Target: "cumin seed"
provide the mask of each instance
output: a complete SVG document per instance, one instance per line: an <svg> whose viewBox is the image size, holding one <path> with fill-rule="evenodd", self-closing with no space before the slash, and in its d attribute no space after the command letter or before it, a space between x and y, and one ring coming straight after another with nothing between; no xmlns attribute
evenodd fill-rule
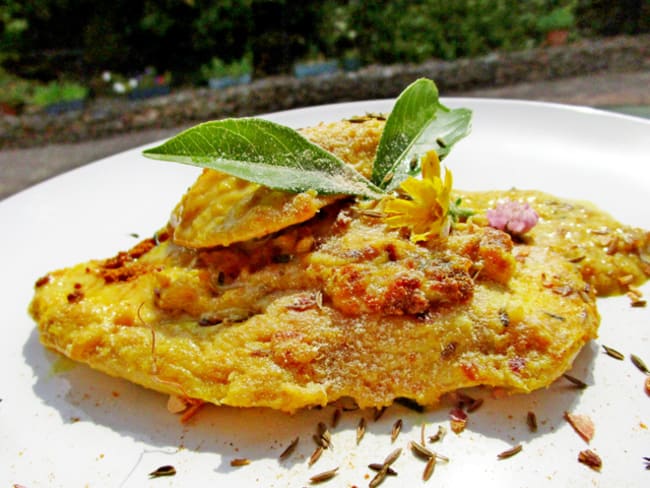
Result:
<svg viewBox="0 0 650 488"><path fill-rule="evenodd" d="M331 435L327 427L323 422L319 422L318 426L317 435L321 441L320 445L326 449L332 447Z"/></svg>
<svg viewBox="0 0 650 488"><path fill-rule="evenodd" d="M299 437L296 437L285 449L280 455L279 458L281 461L286 459L293 453L297 446L299 441Z"/></svg>
<svg viewBox="0 0 650 488"><path fill-rule="evenodd" d="M402 452L402 448L397 448L388 455L385 460L383 464L389 466L393 464L400 456Z"/></svg>
<svg viewBox="0 0 650 488"><path fill-rule="evenodd" d="M324 450L322 446L317 446L313 453L311 455L308 461L308 466L311 466L317 462L320 458Z"/></svg>
<svg viewBox="0 0 650 488"><path fill-rule="evenodd" d="M331 427L335 429L338 425L342 414L341 409L338 408L334 411L331 422Z"/></svg>
<svg viewBox="0 0 650 488"><path fill-rule="evenodd" d="M176 473L176 469L171 465L164 465L149 473L149 477L151 478L155 478L167 476L174 476Z"/></svg>
<svg viewBox="0 0 650 488"><path fill-rule="evenodd" d="M632 362L642 373L646 374L650 374L650 371L642 359L634 354L630 354L630 358Z"/></svg>
<svg viewBox="0 0 650 488"><path fill-rule="evenodd" d="M399 404L405 407L418 413L424 413L424 407L415 401L409 398L403 397L399 397L394 400L394 402Z"/></svg>
<svg viewBox="0 0 650 488"><path fill-rule="evenodd" d="M641 358L635 354L630 354L630 359L633 365L637 367L639 371L646 374L650 374L650 370L648 370L648 368Z"/></svg>
<svg viewBox="0 0 650 488"><path fill-rule="evenodd" d="M586 383L579 379L573 376L568 374L564 374L563 377L570 382L576 387L580 389L584 389L588 387Z"/></svg>
<svg viewBox="0 0 650 488"><path fill-rule="evenodd" d="M386 407L375 408L375 413L372 420L377 421L382 417L386 410Z"/></svg>
<svg viewBox="0 0 650 488"><path fill-rule="evenodd" d="M403 423L402 419L398 419L393 425L391 433L391 443L394 443L401 431L403 424Z"/></svg>
<svg viewBox="0 0 650 488"><path fill-rule="evenodd" d="M372 463L368 465L368 468L376 472L383 470L381 469L386 469L386 474L392 476L397 476L398 474L392 467L383 465L384 464L376 463Z"/></svg>
<svg viewBox="0 0 650 488"><path fill-rule="evenodd" d="M511 457L517 454L522 451L523 447L521 444L519 444L507 450L502 452L497 455L498 459L506 459Z"/></svg>
<svg viewBox="0 0 650 488"><path fill-rule="evenodd" d="M566 321L566 318L562 316L546 311L544 311L544 314L554 319L561 321Z"/></svg>
<svg viewBox="0 0 650 488"><path fill-rule="evenodd" d="M605 345L602 345L603 348L606 354L611 357L618 360L624 360L624 355L618 351L612 348Z"/></svg>
<svg viewBox="0 0 650 488"><path fill-rule="evenodd" d="M240 467L245 466L250 464L251 462L249 459L245 458L235 458L230 461L230 466L235 467Z"/></svg>
<svg viewBox="0 0 650 488"><path fill-rule="evenodd" d="M384 464L374 477L372 479L369 484L369 488L375 488L381 484L385 479L387 475L388 469L390 468L389 466Z"/></svg>
<svg viewBox="0 0 650 488"><path fill-rule="evenodd" d="M536 416L534 412L530 410L527 414L527 424L530 432L537 432L538 426Z"/></svg>
<svg viewBox="0 0 650 488"><path fill-rule="evenodd" d="M423 481L428 481L431 477L433 474L436 464L437 460L435 456L430 458L429 459L425 466L422 476Z"/></svg>
<svg viewBox="0 0 650 488"><path fill-rule="evenodd" d="M356 431L356 441L357 445L359 444L365 434L366 430L366 421L364 417L362 417L359 422Z"/></svg>
<svg viewBox="0 0 650 488"><path fill-rule="evenodd" d="M432 457L436 457L434 453L419 443L414 441L410 441L409 446L414 454L422 459L427 460Z"/></svg>
<svg viewBox="0 0 650 488"><path fill-rule="evenodd" d="M472 413L479 409L483 404L484 403L484 399L480 398L479 399L475 399L468 405L467 410L468 413Z"/></svg>
<svg viewBox="0 0 650 488"><path fill-rule="evenodd" d="M322 472L318 474L313 476L309 479L312 484L315 484L327 481L333 478L337 473L340 467L337 467L330 470Z"/></svg>

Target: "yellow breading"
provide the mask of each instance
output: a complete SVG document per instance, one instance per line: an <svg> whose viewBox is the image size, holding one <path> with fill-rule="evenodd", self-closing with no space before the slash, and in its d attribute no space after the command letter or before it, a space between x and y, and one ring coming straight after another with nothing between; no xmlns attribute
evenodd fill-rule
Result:
<svg viewBox="0 0 650 488"><path fill-rule="evenodd" d="M466 223L457 224L447 239L415 244L399 229L388 229L380 217L364 205L346 200L311 207L315 215L306 219L290 216L275 228L279 202L300 198L287 194L262 211L250 202L250 186L223 176L214 177L225 187L224 194L204 199L198 189L212 177L205 172L184 200L187 221L188 245L178 237L178 218L152 238L110 259L93 261L50 273L38 280L30 308L44 345L97 369L165 393L225 405L245 407L262 406L289 411L351 397L362 407L381 407L402 396L424 404L434 404L442 394L473 385L486 385L523 393L549 385L567 370L581 347L596 335L599 322L594 285L601 293L618 291L604 283L622 282L621 273L634 273L635 283L646 279L649 271L643 259L647 251L648 233L623 227L608 216L590 207L588 217L573 204L538 192L463 193L463 204L479 212ZM381 131L381 121L322 125L304 133L348 161L371 162ZM527 238L513 242L508 234L486 226L484 212L499 197L529 200L543 218ZM191 227L203 215L226 216L228 201L238 207L238 219L224 218L206 233L208 241L225 231L229 245L204 247L201 226ZM637 245L598 246L605 226L620 236L633 236ZM239 221L251 224L259 219L260 233L253 238ZM597 253L577 260L572 251ZM569 226L582 229L577 234L558 231ZM596 265L603 255L612 259L603 268Z"/></svg>
<svg viewBox="0 0 650 488"><path fill-rule="evenodd" d="M224 246L266 235L311 218L323 207L337 200L337 196L319 196L311 192L295 194L274 190L212 170L205 170L174 210L172 217L174 225L173 239L175 243L189 247L202 248L220 245ZM326 124L322 123L314 128L302 129L303 135L351 165L366 177L370 176L375 152L384 123L382 119L367 117L354 122L343 121Z"/></svg>

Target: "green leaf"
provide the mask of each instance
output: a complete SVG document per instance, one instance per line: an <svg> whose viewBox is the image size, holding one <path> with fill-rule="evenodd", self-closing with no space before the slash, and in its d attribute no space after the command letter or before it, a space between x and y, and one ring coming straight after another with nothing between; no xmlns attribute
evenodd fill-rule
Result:
<svg viewBox="0 0 650 488"><path fill-rule="evenodd" d="M419 79L406 88L398 98L387 120L377 151L373 168L372 180L376 185L389 191L396 188L405 179L419 169L419 160L424 153L432 149L436 150L441 159L447 155L454 144L469 133L471 125L471 111L467 109L450 110L439 102L438 90L434 82L428 79Z"/></svg>
<svg viewBox="0 0 650 488"><path fill-rule="evenodd" d="M381 198L385 194L356 170L325 150L309 141L293 129L263 119L241 118L208 122L188 129L157 147L145 150L143 154L149 158L176 162L220 171L270 188L292 192L314 190L322 194L341 194L361 196L371 198Z"/></svg>

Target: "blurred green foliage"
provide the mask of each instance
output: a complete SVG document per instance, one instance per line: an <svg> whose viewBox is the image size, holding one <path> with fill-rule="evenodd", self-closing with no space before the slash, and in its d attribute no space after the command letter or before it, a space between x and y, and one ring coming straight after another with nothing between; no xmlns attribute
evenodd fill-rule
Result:
<svg viewBox="0 0 650 488"><path fill-rule="evenodd" d="M650 0L454 0L385 1L371 0L320 0L305 2L282 0L34 0L28 1L0 0L0 63L9 70L24 77L49 80L73 75L80 79L89 79L106 70L132 75L152 65L160 72L173 71L175 82L199 81L202 67L217 58L227 65L246 59L251 59L254 76L289 73L295 61L318 57L360 57L366 63L419 62L432 58L451 60L455 58L480 55L496 50L524 49L542 43L540 20L553 11L569 12L575 20L575 36L599 36L650 32Z"/></svg>

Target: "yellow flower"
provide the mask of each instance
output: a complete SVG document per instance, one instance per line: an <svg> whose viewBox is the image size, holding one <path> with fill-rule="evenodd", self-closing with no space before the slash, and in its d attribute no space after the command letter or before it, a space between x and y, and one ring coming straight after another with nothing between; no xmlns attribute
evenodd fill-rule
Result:
<svg viewBox="0 0 650 488"><path fill-rule="evenodd" d="M414 242L427 240L434 236L444 236L448 234L451 223L449 214L452 183L452 177L451 172L445 169L444 183L441 177L441 171L440 162L436 152L432 150L424 155L421 160L422 174L422 179L411 177L407 178L400 186L400 190L410 198L393 197L384 202L384 211L387 215L385 222L391 227L408 227L411 231L410 240Z"/></svg>

